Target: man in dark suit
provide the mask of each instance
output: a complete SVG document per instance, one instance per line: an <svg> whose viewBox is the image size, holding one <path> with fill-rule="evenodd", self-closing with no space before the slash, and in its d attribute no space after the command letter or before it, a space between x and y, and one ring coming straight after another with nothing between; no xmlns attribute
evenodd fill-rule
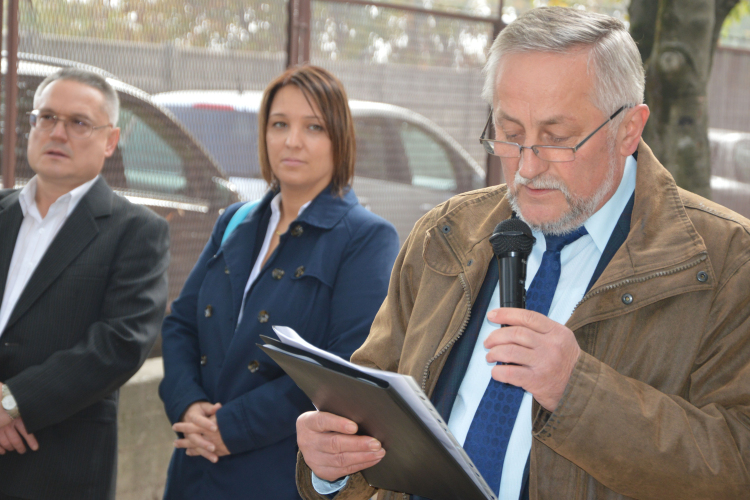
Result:
<svg viewBox="0 0 750 500"><path fill-rule="evenodd" d="M121 131L116 127L119 105L116 91L101 76L68 67L46 78L35 92L27 157L35 175L22 190L0 190L0 389L0 499L114 499L116 469L118 388L134 374L144 361L158 333L167 300L168 224L155 214L114 194L100 175L105 159L114 153Z"/></svg>

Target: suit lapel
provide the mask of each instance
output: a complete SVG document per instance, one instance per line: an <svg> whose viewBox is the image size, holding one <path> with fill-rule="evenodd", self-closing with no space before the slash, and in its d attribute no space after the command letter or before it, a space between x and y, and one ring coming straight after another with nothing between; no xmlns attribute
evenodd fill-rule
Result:
<svg viewBox="0 0 750 500"><path fill-rule="evenodd" d="M16 241L23 219L23 213L19 202L18 202L20 191L16 191L0 200L0 237L4 243L0 247L0 304L3 297L9 271L10 264L14 250Z"/></svg>
<svg viewBox="0 0 750 500"><path fill-rule="evenodd" d="M265 223L270 217L269 205L276 193L272 191L265 195L258 205L235 229L231 235L221 247L219 253L223 254L225 262L229 270L232 289L232 294L234 318L238 318L246 285L255 262L252 258L256 246L262 246L264 239L257 239L259 226L264 220L264 215L266 216Z"/></svg>
<svg viewBox="0 0 750 500"><path fill-rule="evenodd" d="M230 280L232 287L232 294L234 318L238 317L241 308L244 291L248 281L251 270L255 263L252 261L253 249L256 244L262 245L262 241L256 243L256 237L260 220L260 214L254 214L247 220L239 224L222 249L225 261L230 271Z"/></svg>
<svg viewBox="0 0 750 500"><path fill-rule="evenodd" d="M8 328L26 312L50 285L55 282L68 265L81 253L98 234L99 227L95 218L110 215L113 193L103 180L99 179L91 188L68 218L48 248L28 282L21 295L10 317L6 328Z"/></svg>

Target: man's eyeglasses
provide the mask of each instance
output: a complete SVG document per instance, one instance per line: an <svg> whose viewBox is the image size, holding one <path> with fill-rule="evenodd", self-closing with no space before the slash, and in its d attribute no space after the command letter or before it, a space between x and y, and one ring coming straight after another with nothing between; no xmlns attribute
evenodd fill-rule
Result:
<svg viewBox="0 0 750 500"><path fill-rule="evenodd" d="M523 153L523 149L530 149L536 156L545 161L556 162L567 162L575 160L575 152L603 127L628 106L624 105L618 109L603 123L574 147L553 146L541 145L523 146L517 143L494 140L485 138L488 129L493 117L492 110L481 136L479 140L487 153L493 155L505 158L520 158Z"/></svg>
<svg viewBox="0 0 750 500"><path fill-rule="evenodd" d="M113 126L110 124L95 126L83 119L79 118L70 118L64 119L48 112L42 112L38 110L34 110L28 113L30 125L35 128L46 131L52 131L61 119L66 132L72 137L82 139L90 137L95 130Z"/></svg>

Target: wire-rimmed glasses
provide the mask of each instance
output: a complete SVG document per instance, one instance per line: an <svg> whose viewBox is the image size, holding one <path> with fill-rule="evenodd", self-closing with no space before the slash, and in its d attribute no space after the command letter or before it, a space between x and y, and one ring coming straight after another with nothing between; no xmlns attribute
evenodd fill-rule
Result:
<svg viewBox="0 0 750 500"><path fill-rule="evenodd" d="M539 145L525 146L515 143L490 139L486 139L485 136L493 117L493 111L490 109L490 115L479 140L487 153L493 155L505 158L520 158L523 153L523 149L530 149L536 156L545 161L556 162L568 162L574 160L576 151L601 129L621 112L628 105L624 105L619 108L603 123L574 147Z"/></svg>
<svg viewBox="0 0 750 500"><path fill-rule="evenodd" d="M83 119L79 118L69 118L63 119L52 113L38 110L34 110L28 113L30 125L34 128L46 131L51 131L61 119L66 132L72 137L82 139L90 137L95 130L113 126L110 124L95 126Z"/></svg>

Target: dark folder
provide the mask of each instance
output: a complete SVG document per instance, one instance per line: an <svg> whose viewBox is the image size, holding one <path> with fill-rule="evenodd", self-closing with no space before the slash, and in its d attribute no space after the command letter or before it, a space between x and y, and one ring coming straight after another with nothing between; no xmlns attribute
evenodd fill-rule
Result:
<svg viewBox="0 0 750 500"><path fill-rule="evenodd" d="M387 453L382 461L362 472L369 484L378 488L408 493L435 500L495 500L494 495L466 456L464 456L477 480L473 480L468 471L462 467L419 416L388 382L347 366L343 366L304 350L261 336L266 345L260 346L294 381L307 395L318 409L346 417L358 424L359 434L373 436L381 442ZM430 408L445 431L449 432L423 392L414 384L423 402Z"/></svg>

